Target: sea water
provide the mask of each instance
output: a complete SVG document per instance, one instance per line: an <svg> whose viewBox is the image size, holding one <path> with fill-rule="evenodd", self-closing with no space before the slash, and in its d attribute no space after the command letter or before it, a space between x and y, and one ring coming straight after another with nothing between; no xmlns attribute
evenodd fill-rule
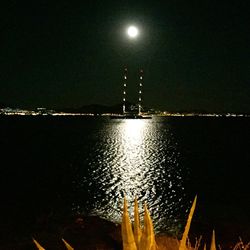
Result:
<svg viewBox="0 0 250 250"><path fill-rule="evenodd" d="M250 143L250 118L210 117L155 117L149 120L111 119L104 117L94 117L14 116L10 117L2 116L0 122L1 166L0 170L1 200L0 211L1 215L1 241L14 235L30 234L44 218L52 218L56 221L74 214L95 215L117 223L121 221L123 197L127 197L131 219L133 216L133 200L137 196L141 216L143 216L143 203L147 204L157 233L165 233L173 235L181 235L194 196L198 194L198 201L191 230L196 235L209 233L215 228L219 237L235 237L236 242L238 235L250 237L250 195L249 191Z"/></svg>

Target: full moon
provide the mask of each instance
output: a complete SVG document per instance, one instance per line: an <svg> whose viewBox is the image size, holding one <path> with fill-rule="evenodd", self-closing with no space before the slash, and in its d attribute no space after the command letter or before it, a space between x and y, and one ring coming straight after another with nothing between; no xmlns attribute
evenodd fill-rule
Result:
<svg viewBox="0 0 250 250"><path fill-rule="evenodd" d="M134 26L130 26L127 30L127 33L130 38L136 38L138 34L138 28Z"/></svg>

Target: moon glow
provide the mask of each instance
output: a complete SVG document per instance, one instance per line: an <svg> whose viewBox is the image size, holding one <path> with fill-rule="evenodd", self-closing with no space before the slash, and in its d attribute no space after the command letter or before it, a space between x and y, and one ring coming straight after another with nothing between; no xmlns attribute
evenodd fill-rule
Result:
<svg viewBox="0 0 250 250"><path fill-rule="evenodd" d="M130 26L129 28L128 26L127 33L130 38L136 38L137 37L139 32L137 27L133 26Z"/></svg>

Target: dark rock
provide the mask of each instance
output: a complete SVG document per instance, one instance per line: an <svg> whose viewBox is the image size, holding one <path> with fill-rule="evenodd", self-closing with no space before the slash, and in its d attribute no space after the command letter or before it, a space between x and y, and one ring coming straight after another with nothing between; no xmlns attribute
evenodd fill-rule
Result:
<svg viewBox="0 0 250 250"><path fill-rule="evenodd" d="M113 223L105 220L98 217L77 217L73 223L65 227L62 233L62 237L76 249L100 249L115 250L122 249L121 235L121 231L120 226Z"/></svg>

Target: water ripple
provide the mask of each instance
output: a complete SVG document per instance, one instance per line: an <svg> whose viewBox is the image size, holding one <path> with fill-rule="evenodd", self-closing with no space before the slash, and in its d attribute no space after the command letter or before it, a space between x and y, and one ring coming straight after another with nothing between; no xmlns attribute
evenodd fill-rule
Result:
<svg viewBox="0 0 250 250"><path fill-rule="evenodd" d="M153 219L156 231L171 230L178 231L179 222L178 221L180 211L184 209L182 202L185 195L183 183L183 170L179 162L179 156L178 147L170 127L162 127L162 123L152 120L122 120L118 121L111 120L104 123L101 129L97 131L93 145L88 157L85 160L88 167L87 176L79 176L77 182L78 189L87 191L92 198L91 214L95 214L115 222L120 222L121 218L123 198L125 194L128 200L130 214L133 216L133 209L132 204L135 196L137 196L140 206L139 210L142 216L143 210L142 204L146 201ZM74 209L85 211L76 201Z"/></svg>

